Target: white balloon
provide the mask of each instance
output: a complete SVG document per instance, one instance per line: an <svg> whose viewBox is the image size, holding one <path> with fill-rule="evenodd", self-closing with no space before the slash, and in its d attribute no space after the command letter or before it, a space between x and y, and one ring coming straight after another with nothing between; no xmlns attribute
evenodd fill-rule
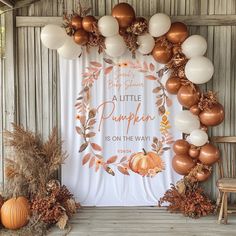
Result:
<svg viewBox="0 0 236 236"><path fill-rule="evenodd" d="M155 41L153 37L150 34L146 33L146 34L139 36L138 35L137 42L138 46L139 44L138 51L142 54L147 54L151 52L155 45Z"/></svg>
<svg viewBox="0 0 236 236"><path fill-rule="evenodd" d="M101 17L98 21L98 28L101 34L105 37L110 37L118 34L119 30L119 25L117 19L111 16L107 16L109 15Z"/></svg>
<svg viewBox="0 0 236 236"><path fill-rule="evenodd" d="M106 48L105 50L106 54L112 57L118 57L124 54L126 50L126 45L122 37L123 36L118 35L114 35L116 36L108 37L105 40L105 44Z"/></svg>
<svg viewBox="0 0 236 236"><path fill-rule="evenodd" d="M180 111L175 117L174 123L175 123L176 128L180 131L187 134L190 134L192 131L197 129L200 128L200 122L198 116L194 115L188 110L182 110L184 111Z"/></svg>
<svg viewBox="0 0 236 236"><path fill-rule="evenodd" d="M182 51L185 55L187 58L191 58L197 56L203 56L205 53L207 49L207 42L205 38L199 35L193 35L189 37L183 42L182 46Z"/></svg>
<svg viewBox="0 0 236 236"><path fill-rule="evenodd" d="M167 33L171 26L171 21L169 16L165 14L161 13L157 13L150 18L149 23L149 33L154 37L158 37L164 35L166 33Z"/></svg>
<svg viewBox="0 0 236 236"><path fill-rule="evenodd" d="M190 137L191 144L192 144L199 147L200 146L202 146L207 143L208 139L208 136L206 132L202 130L198 129L197 130L193 130L190 135L189 137Z"/></svg>
<svg viewBox="0 0 236 236"><path fill-rule="evenodd" d="M73 39L73 38L68 36L64 45L57 50L60 56L61 56L66 59L72 60L78 58L78 56L82 53L82 49L80 45L76 44Z"/></svg>
<svg viewBox="0 0 236 236"><path fill-rule="evenodd" d="M208 82L211 78L214 72L214 67L212 61L207 58L202 56L198 56L190 59L187 63L185 67L185 73L187 78L192 82L196 84L202 84Z"/></svg>
<svg viewBox="0 0 236 236"><path fill-rule="evenodd" d="M59 48L65 43L67 35L66 34L65 30L61 27L57 25L54 25L51 24L44 26L41 32L41 40L44 46L45 46L50 49L57 49Z"/></svg>

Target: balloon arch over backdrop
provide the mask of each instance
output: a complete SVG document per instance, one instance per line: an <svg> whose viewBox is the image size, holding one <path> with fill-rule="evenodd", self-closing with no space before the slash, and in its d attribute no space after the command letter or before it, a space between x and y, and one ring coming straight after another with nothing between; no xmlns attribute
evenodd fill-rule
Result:
<svg viewBox="0 0 236 236"><path fill-rule="evenodd" d="M102 17L98 20L93 16L87 14L87 9L80 8L80 12L64 16L64 28L54 25L47 25L42 29L41 38L44 45L51 49L56 49L61 56L67 59L75 59L83 55L83 51L87 50L88 53L91 47L98 47L99 53L104 51L110 57L119 57L123 55L127 49L131 52L134 58L137 51L144 55L152 55L156 62L163 64L163 68L155 73L159 76L144 78L158 81L165 73L169 73L170 75L164 88L154 91L158 94L166 91L171 94L176 94L179 102L185 109L177 114L175 118L175 127L184 134L184 138L173 142L173 149L176 155L173 157L172 162L173 169L179 174L183 175L185 180L195 183L207 180L211 173L213 164L218 161L220 157L218 148L209 142L207 132L209 126L215 126L220 124L224 119L224 110L221 104L217 100L215 91L209 91L203 94L199 89L198 84L207 83L212 77L214 71L214 67L211 61L205 55L207 48L207 42L202 36L198 35L189 36L187 27L184 23L178 22L171 23L170 17L162 13L158 13L152 16L149 21L142 17L135 17L135 13L132 7L126 3L120 3L113 8L111 16L107 15ZM135 172L144 176L154 176L159 172L162 164L160 160L160 153L151 152L146 154L145 149L143 152L133 155L129 162L128 168ZM83 144L80 148L80 152L84 152L90 144L94 150L99 151L101 147L89 141L92 135L88 135L85 130L78 130L84 135L85 139ZM88 109L87 114L79 117L81 125L80 129L85 126L83 124L92 120L96 115L96 110L92 109ZM162 117L165 112L165 108L160 101L157 109ZM84 87L85 94L89 97L90 89L90 85ZM91 157L85 154L83 162L87 163ZM105 169L109 174L114 174L108 165ZM108 58L106 62L112 64L112 60ZM93 67L99 67L95 63Z"/></svg>

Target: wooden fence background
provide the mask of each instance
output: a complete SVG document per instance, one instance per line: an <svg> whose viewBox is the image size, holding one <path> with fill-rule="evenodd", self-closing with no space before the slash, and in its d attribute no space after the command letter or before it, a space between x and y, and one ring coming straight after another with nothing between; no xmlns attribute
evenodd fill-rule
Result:
<svg viewBox="0 0 236 236"><path fill-rule="evenodd" d="M77 9L78 3L76 0L42 0L32 5L18 10L13 14L8 12L5 19L6 25L6 40L9 45L6 49L6 53L5 58L1 60L0 95L0 131L6 128L10 128L10 123L13 121L20 123L34 131L41 133L45 138L48 134L54 125L60 126L60 98L59 94L60 88L59 78L58 57L57 53L43 47L40 41L40 35L41 29L40 24L34 25L34 22L42 22L42 16L47 16L52 17L61 16L63 12L63 8L69 12ZM123 0L119 2L129 2L134 8L137 15L150 16L158 12L163 12L172 16L182 16L182 20L187 15L187 21L191 34L200 34L206 38L208 42L208 47L207 56L214 62L215 68L214 78L202 88L217 91L220 102L224 105L226 113L225 122L221 125L210 130L210 135L236 135L236 75L236 4L236 0L129 0L127 1ZM98 16L102 16L106 14L110 14L112 7L118 3L118 0L91 0L89 1L81 1L92 7L92 14ZM215 171L212 178L205 184L209 193L214 197L216 193L215 183L217 176ZM6 156L3 144L3 139L1 134L0 138L1 170L4 165L4 155ZM27 20L29 16L34 16L33 20ZM236 161L231 155L232 161ZM3 171L1 177L3 182ZM21 19L16 17L21 15ZM23 25L19 23L26 22ZM53 18L45 18L48 20Z"/></svg>

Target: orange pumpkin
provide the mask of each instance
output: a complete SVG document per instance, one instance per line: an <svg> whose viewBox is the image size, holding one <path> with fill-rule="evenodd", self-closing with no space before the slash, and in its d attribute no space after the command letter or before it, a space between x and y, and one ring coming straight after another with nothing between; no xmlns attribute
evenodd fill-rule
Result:
<svg viewBox="0 0 236 236"><path fill-rule="evenodd" d="M155 176L156 174L164 169L164 163L162 160L156 153L152 152L146 152L143 148L143 152L140 152L134 155L131 159L129 163L130 169L134 172L139 174L143 176Z"/></svg>
<svg viewBox="0 0 236 236"><path fill-rule="evenodd" d="M9 229L16 230L14 229L18 229L24 226L28 223L30 212L30 207L28 201L25 197L19 197L17 198L12 198L5 202L2 207L1 210L1 219L3 226Z"/></svg>

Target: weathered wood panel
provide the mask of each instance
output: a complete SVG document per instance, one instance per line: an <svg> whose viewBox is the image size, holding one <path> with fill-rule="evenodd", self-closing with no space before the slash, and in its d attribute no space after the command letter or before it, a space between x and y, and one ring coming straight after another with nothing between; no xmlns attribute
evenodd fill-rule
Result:
<svg viewBox="0 0 236 236"><path fill-rule="evenodd" d="M215 69L214 78L206 85L202 86L202 89L218 91L219 99L226 108L226 115L225 122L221 125L215 128L209 130L210 135L236 135L236 84L235 80L236 68L235 62L236 58L236 46L235 42L236 38L236 0L128 0L127 2L133 5L137 15L150 16L157 12L163 12L176 17L188 23L191 34L200 34L207 38L208 44L207 56L214 61ZM17 62L15 66L17 73L14 84L12 80L4 80L7 84L8 88L12 88L18 103L14 104L18 114L14 113L15 119L30 128L39 132L46 138L51 128L55 125L60 126L60 100L59 91L60 87L59 80L58 60L57 53L48 50L41 45L40 38L41 25L45 24L45 19L49 21L60 18L46 18L36 19L30 26L26 18L18 18L18 24L16 41L17 47ZM78 4L77 0L41 0L40 2L16 11L18 16L35 16L54 17L61 16L64 10L70 11L77 9ZM113 6L119 2L118 0L90 0L81 2L87 2L92 8L92 14L99 16L110 14ZM216 193L215 183L217 176L215 171L213 177L205 184L209 192L214 197ZM3 105L4 101L7 99L5 94L1 94L0 103L0 108L1 112L5 112ZM1 93L4 85L2 79L0 83ZM3 118L0 122L0 129L3 129ZM8 115L5 119L9 119Z"/></svg>

